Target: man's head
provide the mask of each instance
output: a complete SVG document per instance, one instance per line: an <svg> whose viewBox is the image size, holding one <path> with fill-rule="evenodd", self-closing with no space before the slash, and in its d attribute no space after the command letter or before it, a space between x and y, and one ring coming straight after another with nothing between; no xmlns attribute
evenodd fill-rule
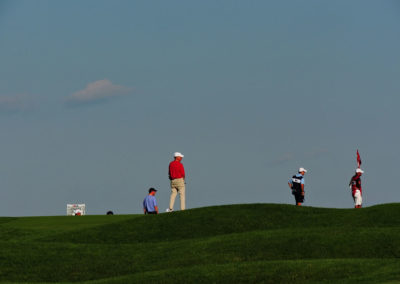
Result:
<svg viewBox="0 0 400 284"><path fill-rule="evenodd" d="M300 174L305 175L305 173L308 171L302 167L298 169L300 170L298 171Z"/></svg>
<svg viewBox="0 0 400 284"><path fill-rule="evenodd" d="M179 152L175 152L174 155L175 160L180 161L181 161L184 156L184 155Z"/></svg>
<svg viewBox="0 0 400 284"><path fill-rule="evenodd" d="M365 172L359 168L357 168L356 171L356 175L360 176Z"/></svg>
<svg viewBox="0 0 400 284"><path fill-rule="evenodd" d="M156 194L157 190L154 188L150 188L149 190L149 194L154 196Z"/></svg>

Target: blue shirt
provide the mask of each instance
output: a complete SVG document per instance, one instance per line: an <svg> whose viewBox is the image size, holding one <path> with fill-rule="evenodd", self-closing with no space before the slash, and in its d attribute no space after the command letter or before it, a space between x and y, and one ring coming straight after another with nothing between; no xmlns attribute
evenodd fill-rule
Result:
<svg viewBox="0 0 400 284"><path fill-rule="evenodd" d="M156 211L155 206L157 206L157 204L155 196L149 195L147 195L143 202L143 208L147 210L147 212L154 212Z"/></svg>
<svg viewBox="0 0 400 284"><path fill-rule="evenodd" d="M305 184L305 180L302 174L298 173L297 175L296 173L296 177L303 177L301 180L301 184L305 185L303 184ZM290 179L289 182L291 184L293 184L292 179Z"/></svg>

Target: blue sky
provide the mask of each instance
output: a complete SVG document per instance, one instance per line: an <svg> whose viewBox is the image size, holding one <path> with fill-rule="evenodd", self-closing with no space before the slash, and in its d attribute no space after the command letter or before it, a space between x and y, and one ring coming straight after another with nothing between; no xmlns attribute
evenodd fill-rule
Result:
<svg viewBox="0 0 400 284"><path fill-rule="evenodd" d="M119 213L141 213L140 204L150 186L159 189L157 196L162 211L168 206L169 190L167 168L174 151L182 151L187 175L187 208L236 203L294 203L286 182L300 166L307 168L305 206L351 208L352 201L347 184L356 167L356 149L360 150L365 172L363 178L365 206L400 201L400 193L395 185L400 155L400 140L398 110L400 103L400 5L397 1L97 1L0 1L0 158L0 216L64 215L67 203L86 203L88 214L104 214L109 210Z"/></svg>

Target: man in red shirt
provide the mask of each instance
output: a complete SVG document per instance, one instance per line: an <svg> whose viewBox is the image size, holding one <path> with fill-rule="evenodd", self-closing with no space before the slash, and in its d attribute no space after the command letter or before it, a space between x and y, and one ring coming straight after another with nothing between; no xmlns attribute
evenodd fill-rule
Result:
<svg viewBox="0 0 400 284"><path fill-rule="evenodd" d="M362 193L361 178L360 178L364 172L359 168L357 168L356 171L355 175L351 178L349 185L352 191L352 194L355 205L355 208L361 208L362 206Z"/></svg>
<svg viewBox="0 0 400 284"><path fill-rule="evenodd" d="M180 197L180 204L181 210L185 210L185 171L183 165L181 161L184 156L181 153L177 152L174 155L174 160L169 165L169 177L171 184L171 188L170 205L166 212L172 212L174 208L174 204L177 193L179 193Z"/></svg>

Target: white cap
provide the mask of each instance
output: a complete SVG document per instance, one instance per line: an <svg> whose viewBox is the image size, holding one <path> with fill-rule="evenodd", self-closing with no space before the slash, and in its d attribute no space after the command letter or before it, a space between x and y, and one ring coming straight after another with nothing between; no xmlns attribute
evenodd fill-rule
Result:
<svg viewBox="0 0 400 284"><path fill-rule="evenodd" d="M297 172L301 173L299 172L305 172L306 174L307 170L302 167L298 169L300 170Z"/></svg>
<svg viewBox="0 0 400 284"><path fill-rule="evenodd" d="M356 173L364 173L364 171L359 168L357 168L356 171Z"/></svg>
<svg viewBox="0 0 400 284"><path fill-rule="evenodd" d="M174 157L182 157L183 159L184 155L179 152L175 152L174 155Z"/></svg>

